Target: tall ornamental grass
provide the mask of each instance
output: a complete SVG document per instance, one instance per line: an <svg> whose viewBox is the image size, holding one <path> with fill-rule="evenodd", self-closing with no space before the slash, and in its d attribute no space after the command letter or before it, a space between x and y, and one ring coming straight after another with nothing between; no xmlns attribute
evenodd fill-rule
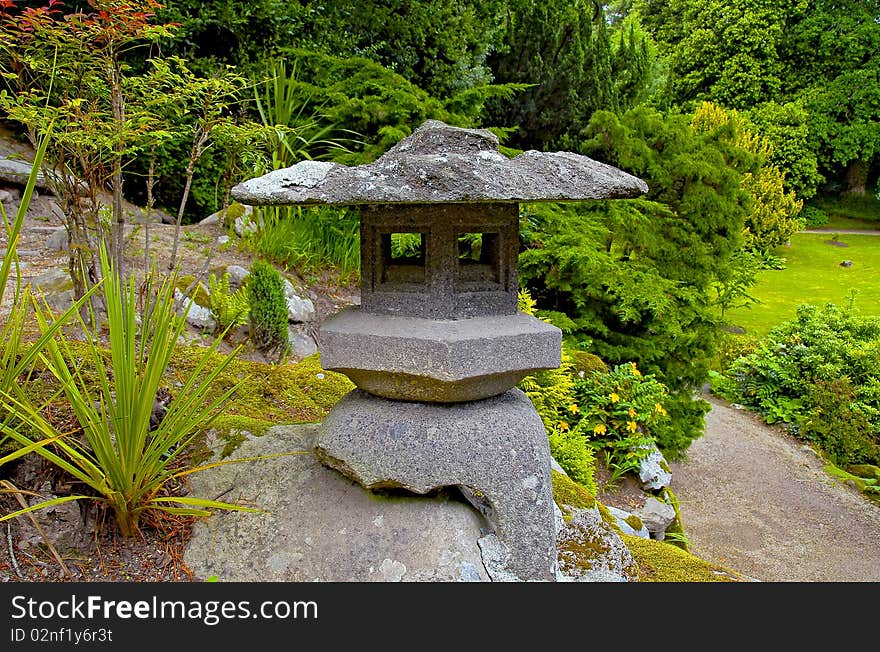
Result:
<svg viewBox="0 0 880 652"><path fill-rule="evenodd" d="M236 388L215 396L211 385L238 353L233 350L218 366L212 363L220 338L212 344L172 398L159 425L151 431L150 420L156 397L176 344L185 327L185 320L175 314L173 278L146 285L143 310L138 312L138 293L133 277L124 282L113 267L103 246L100 253L103 281L100 287L105 299L109 332L109 356L77 311L76 315L85 334L85 357L59 328L46 342L38 358L61 385L80 429L73 432L62 432L42 414L40 407L9 391L0 396L1 407L37 435L33 437L5 422L0 429L26 450L36 452L91 489L95 495L74 495L55 499L3 516L0 521L40 508L72 500L89 499L104 501L112 510L122 536L132 536L138 529L139 519L146 510L160 510L167 513L206 516L214 509L260 511L230 503L179 495L183 478L192 473L232 462L225 461L189 468L183 459L189 445L198 432L209 424ZM51 332L56 321L45 303L34 302L38 326L44 335ZM243 458L236 462L260 458Z"/></svg>
<svg viewBox="0 0 880 652"><path fill-rule="evenodd" d="M51 122L37 149L31 170L15 216L11 223L1 203L0 210L6 235L6 253L0 265L0 305L4 304L8 291L12 291L10 310L0 330L0 395L17 397L23 400L22 383L28 379L34 364L46 343L55 333L88 298L90 293L83 297L64 313L33 342L27 340L26 333L31 314L32 297L29 286L22 287L17 247L26 214L35 190L36 182L48 144L52 126ZM6 433L6 429L17 429L22 424L16 423L16 412L2 409L0 415L4 428L0 433L0 467L48 444L50 440L31 442L21 447ZM9 493L1 489L0 493Z"/></svg>

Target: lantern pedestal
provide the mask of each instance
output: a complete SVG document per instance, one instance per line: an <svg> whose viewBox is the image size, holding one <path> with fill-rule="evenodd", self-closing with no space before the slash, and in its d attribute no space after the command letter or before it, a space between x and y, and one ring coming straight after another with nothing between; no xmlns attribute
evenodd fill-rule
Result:
<svg viewBox="0 0 880 652"><path fill-rule="evenodd" d="M460 487L465 497L481 512L503 546L501 568L487 569L522 580L554 581L556 565L556 540L548 439L542 422L528 397L517 388L484 400L444 404L396 401L380 398L358 389L346 395L323 421L314 449L319 460L370 489L402 488L421 495L443 487Z"/></svg>

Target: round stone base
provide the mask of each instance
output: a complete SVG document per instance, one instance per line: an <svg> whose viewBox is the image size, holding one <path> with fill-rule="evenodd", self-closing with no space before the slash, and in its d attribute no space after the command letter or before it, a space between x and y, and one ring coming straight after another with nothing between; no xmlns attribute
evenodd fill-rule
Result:
<svg viewBox="0 0 880 652"><path fill-rule="evenodd" d="M509 573L522 580L554 581L556 565L556 538L550 470L551 460L547 436L542 422L528 397L517 388L485 400L451 404L441 404L393 401L357 389L342 398L323 422L316 443L315 452L320 460L369 488L401 488L423 494L441 487L458 486L495 528L496 536L506 547L509 556L504 563Z"/></svg>

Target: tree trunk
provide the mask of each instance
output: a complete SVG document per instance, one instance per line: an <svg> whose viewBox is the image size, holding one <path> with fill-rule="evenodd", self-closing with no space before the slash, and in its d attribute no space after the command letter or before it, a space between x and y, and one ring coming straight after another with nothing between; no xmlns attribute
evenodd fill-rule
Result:
<svg viewBox="0 0 880 652"><path fill-rule="evenodd" d="M196 127L195 135L190 155L185 174L186 176L184 190L178 210L175 226L171 257L168 266L168 271L173 271L177 262L177 254L179 239L179 235L186 204L191 187L195 166L198 162L203 152L210 133L208 129Z"/></svg>
<svg viewBox="0 0 880 652"><path fill-rule="evenodd" d="M191 186L194 170L195 161L191 157L186 169L186 176L184 189L176 220L171 256L168 265L168 270L173 272L177 262L177 252L179 240L179 234L181 226L186 203Z"/></svg>
<svg viewBox="0 0 880 652"><path fill-rule="evenodd" d="M846 172L847 188L845 192L849 194L862 196L866 195L866 189L869 170L869 165L866 161L854 160L848 164Z"/></svg>
<svg viewBox="0 0 880 652"><path fill-rule="evenodd" d="M150 272L150 223L154 201L153 194L153 190L156 182L155 178L156 144L151 146L150 161L146 185L146 191L147 201L145 214L144 231L144 270L145 278Z"/></svg>

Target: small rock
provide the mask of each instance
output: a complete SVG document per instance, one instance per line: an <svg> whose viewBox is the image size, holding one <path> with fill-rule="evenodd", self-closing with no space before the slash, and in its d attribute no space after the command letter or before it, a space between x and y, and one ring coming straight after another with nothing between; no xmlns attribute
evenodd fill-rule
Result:
<svg viewBox="0 0 880 652"><path fill-rule="evenodd" d="M227 235L218 236L217 243L220 247L226 244L230 241L230 237Z"/></svg>
<svg viewBox="0 0 880 652"><path fill-rule="evenodd" d="M640 528L636 529L631 523L637 520L641 522L641 519L635 515L620 509L608 505L607 508L614 517L618 525L624 534L629 534L645 538L650 538L650 531L645 527L643 521Z"/></svg>
<svg viewBox="0 0 880 652"><path fill-rule="evenodd" d="M645 446L645 449L651 449L647 456L641 460L639 468L639 478L642 484L642 489L651 490L658 490L666 487L670 484L672 477L668 464L662 454L654 443L649 446Z"/></svg>
<svg viewBox="0 0 880 652"><path fill-rule="evenodd" d="M11 203L14 199L13 194L6 190L0 190L0 203L6 204Z"/></svg>
<svg viewBox="0 0 880 652"><path fill-rule="evenodd" d="M30 281L30 285L34 290L38 290L46 294L63 292L72 289L73 284L70 276L67 271L60 269L51 269Z"/></svg>
<svg viewBox="0 0 880 652"><path fill-rule="evenodd" d="M637 514L641 519L645 526L655 539L659 540L663 540L666 528L675 520L676 515L673 507L652 496L647 498L644 505Z"/></svg>
<svg viewBox="0 0 880 652"><path fill-rule="evenodd" d="M287 304L289 321L297 323L307 322L313 319L315 315L315 309L314 305L310 299L303 299L297 296L289 297L286 298Z"/></svg>
<svg viewBox="0 0 880 652"><path fill-rule="evenodd" d="M309 299L302 299L296 292L295 288L289 280L284 279L285 294L287 301L289 322L306 322L312 320L315 315L315 308L313 302Z"/></svg>
<svg viewBox="0 0 880 652"><path fill-rule="evenodd" d="M839 266L848 268L849 267L853 266L853 262L851 260L843 260L839 265Z"/></svg>
<svg viewBox="0 0 880 652"><path fill-rule="evenodd" d="M175 302L179 307L177 315L182 316L186 313L186 322L195 328L212 333L216 330L216 321L213 317L211 310L202 306L187 298L183 294L180 290L175 288Z"/></svg>
<svg viewBox="0 0 880 652"><path fill-rule="evenodd" d="M68 248L68 236L66 228L60 228L54 230L44 243L44 248L49 250L58 251L66 251Z"/></svg>
<svg viewBox="0 0 880 652"><path fill-rule="evenodd" d="M262 216L257 220L252 220L253 212L253 206L245 206L243 214L235 218L233 226L234 232L240 237L244 237L256 233L263 225Z"/></svg>
<svg viewBox="0 0 880 652"><path fill-rule="evenodd" d="M318 350L314 337L301 326L292 326L288 328L288 339L291 349L291 354L301 359L309 356L317 352Z"/></svg>
<svg viewBox="0 0 880 652"><path fill-rule="evenodd" d="M232 289L236 289L240 287L244 284L245 280L249 273L249 270L237 265L231 265L226 268L226 273L230 274L230 285Z"/></svg>

